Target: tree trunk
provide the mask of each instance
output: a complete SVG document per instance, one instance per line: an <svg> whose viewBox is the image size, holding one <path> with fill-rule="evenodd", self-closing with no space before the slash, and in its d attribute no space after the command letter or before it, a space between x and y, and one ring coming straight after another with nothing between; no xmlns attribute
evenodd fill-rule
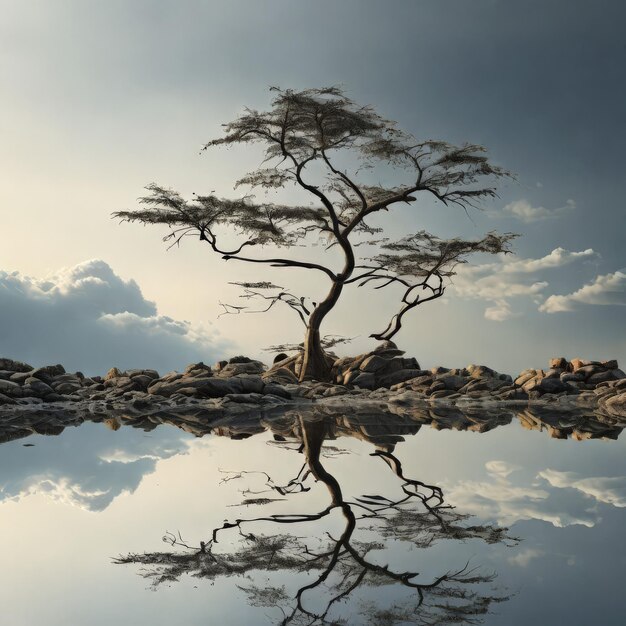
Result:
<svg viewBox="0 0 626 626"><path fill-rule="evenodd" d="M355 260L353 251L348 239L336 233L337 240L345 255L345 264L342 272L333 280L332 285L325 299L318 304L312 312L309 318L305 338L303 360L299 376L300 383L307 379L312 379L331 383L331 372L332 364L328 360L321 344L320 328L324 319L336 304L343 290L345 280L351 276L355 266Z"/></svg>
<svg viewBox="0 0 626 626"><path fill-rule="evenodd" d="M326 298L315 307L309 319L304 344L304 355L299 377L300 382L307 379L312 379L326 382L330 381L331 370L332 366L329 362L321 344L320 326L326 315L332 310L339 298L343 289L343 282L334 282Z"/></svg>

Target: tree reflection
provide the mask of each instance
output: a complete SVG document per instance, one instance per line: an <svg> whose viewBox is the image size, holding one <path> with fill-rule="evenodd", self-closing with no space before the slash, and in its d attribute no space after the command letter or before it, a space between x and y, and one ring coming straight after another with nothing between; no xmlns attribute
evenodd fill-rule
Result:
<svg viewBox="0 0 626 626"><path fill-rule="evenodd" d="M196 546L187 544L180 535L167 534L163 540L184 551L132 554L116 559L116 563L134 563L144 565L140 573L157 587L164 582L174 581L184 574L211 580L228 576L243 577L247 582L239 586L252 606L273 608L279 611L278 624L338 624L347 623L339 604L350 603L350 623L387 624L410 623L428 625L456 623L470 624L481 623L493 603L505 600L506 596L495 593L492 587L495 575L482 572L466 563L457 569L429 578L415 571L404 571L382 563L383 550L396 542L408 542L412 549L427 548L439 540L479 539L490 543L511 541L505 529L488 526L470 526L463 523L467 517L446 504L440 487L405 477L400 460L393 454L395 443L379 444L371 456L382 460L400 480L400 494L395 499L379 494L363 495L352 500L345 498L337 478L328 472L321 460L323 443L331 426L329 418L309 419L301 415L294 417L291 427L306 462L296 477L284 483L277 483L265 472L265 489L246 493L258 496L270 491L284 496L309 490L306 482L310 477L325 484L330 495L329 505L319 512L298 514L272 514L228 521L213 530L210 538ZM259 584L261 571L267 575L280 572L308 576L308 582L292 593L283 585ZM310 525L324 518L341 519L342 527L339 536L310 530ZM265 535L262 531L266 523L286 529L286 525L303 525L309 537L301 537L285 532ZM366 599L383 587L385 591L385 602L377 603ZM226 474L225 481L237 479L245 473Z"/></svg>

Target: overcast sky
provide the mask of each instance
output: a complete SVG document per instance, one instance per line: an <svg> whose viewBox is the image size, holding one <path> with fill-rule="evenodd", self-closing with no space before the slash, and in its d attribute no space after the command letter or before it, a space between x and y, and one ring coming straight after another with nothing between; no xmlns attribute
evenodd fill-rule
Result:
<svg viewBox="0 0 626 626"><path fill-rule="evenodd" d="M177 368L200 358L210 361L239 352L257 356L271 343L301 340L302 328L286 313L221 317L219 302L235 302L238 292L227 282L271 276L215 258L195 240L167 252L160 230L115 223L111 211L134 208L144 186L153 181L186 193L212 191L232 197L234 181L259 158L241 149L199 154L199 149L245 106L266 108L270 84L294 89L340 83L357 102L370 104L418 137L483 143L495 162L516 173L518 180L501 186L500 198L471 215L427 201L399 211L391 220L396 233L425 228L442 236L479 236L492 229L518 232L514 256L478 259L460 273L444 298L415 312L397 342L425 366L485 363L512 374L527 366L544 366L550 356L626 359L626 231L624 175L626 39L623 33L626 10L619 0L486 0L306 1L0 0L0 225L0 355L41 363L60 361L92 374L114 365ZM392 306L391 296L354 290L328 319L324 332L357 336L349 352L370 348L369 332L383 329ZM279 271L270 278L319 299L327 286L305 274Z"/></svg>

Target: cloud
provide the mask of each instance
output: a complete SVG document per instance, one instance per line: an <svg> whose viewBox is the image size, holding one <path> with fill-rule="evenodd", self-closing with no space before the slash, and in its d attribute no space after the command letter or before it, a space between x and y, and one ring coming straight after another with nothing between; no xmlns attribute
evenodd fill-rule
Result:
<svg viewBox="0 0 626 626"><path fill-rule="evenodd" d="M502 461L493 460L485 464L487 475L486 480L465 480L453 485L447 485L445 491L449 502L466 512L488 521L508 526L522 520L540 520L558 527L577 525L593 527L599 519L597 512L589 509L586 498L560 497L560 490L547 483L551 489L524 484L520 475L520 468Z"/></svg>
<svg viewBox="0 0 626 626"><path fill-rule="evenodd" d="M585 478L573 472L565 472L549 469L546 470L539 472L538 476L542 478L554 487L563 489L570 488L577 490L585 495L593 498L599 502L621 508L626 508L626 476L610 477L591 477Z"/></svg>
<svg viewBox="0 0 626 626"><path fill-rule="evenodd" d="M19 440L4 444L0 458L0 504L6 501L18 501L29 496L40 494L58 502L90 511L103 511L120 494L134 491L145 476L153 472L158 461L187 453L190 439L187 434L179 430L161 427L152 431L150 437L146 437L141 429L124 427L122 431L112 432L100 424L85 424L78 428L66 428L61 437L35 436L28 440L36 445L28 449L28 462L24 463L25 451ZM72 450L72 454L63 453L68 449Z"/></svg>
<svg viewBox="0 0 626 626"><path fill-rule="evenodd" d="M193 327L190 323L159 315L155 304L145 299L136 281L123 279L103 260L91 260L59 271L43 279L29 277L16 272L0 272L0 344L3 356L24 360L36 366L61 362L67 369L77 369L89 374L100 374L112 367L148 367L163 371L182 367L191 362L201 360L211 362L223 355L226 342L218 339L216 331Z"/></svg>
<svg viewBox="0 0 626 626"><path fill-rule="evenodd" d="M510 564L519 566L520 567L527 567L532 560L539 558L545 555L545 552L537 549L532 548L528 548L519 552L514 556L507 559Z"/></svg>
<svg viewBox="0 0 626 626"><path fill-rule="evenodd" d="M509 255L502 255L497 261L478 265L464 265L459 267L453 282L453 291L462 298L487 300L494 303L485 310L485 318L497 322L502 322L517 315L510 301L513 298L543 299L542 292L550 285L541 274L546 271L560 268L576 262L598 258L597 253L592 249L577 251L569 251L561 247L557 247L543 257L535 258L518 259Z"/></svg>
<svg viewBox="0 0 626 626"><path fill-rule="evenodd" d="M556 218L561 216L576 208L576 204L574 200L568 199L564 206L553 209L548 209L541 206L533 206L527 199L522 199L510 203L503 207L503 212L522 221L527 223Z"/></svg>
<svg viewBox="0 0 626 626"><path fill-rule="evenodd" d="M626 268L612 273L597 276L592 282L585 285L573 293L565 295L550 295L538 309L543 312L550 313L573 311L578 304L626 306Z"/></svg>

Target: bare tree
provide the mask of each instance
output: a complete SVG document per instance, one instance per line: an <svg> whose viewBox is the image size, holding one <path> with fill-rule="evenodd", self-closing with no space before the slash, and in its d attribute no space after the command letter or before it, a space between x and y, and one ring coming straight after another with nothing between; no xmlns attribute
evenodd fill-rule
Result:
<svg viewBox="0 0 626 626"><path fill-rule="evenodd" d="M359 264L355 251L355 238L375 238L381 229L368 223L370 218L400 205L414 203L423 192L446 204L466 210L495 195L495 181L510 174L487 160L484 147L474 144L454 145L441 141L419 140L397 129L395 123L383 118L370 107L357 105L337 87L297 91L272 88L276 95L268 111L247 110L224 127L224 136L208 142L205 148L238 144L261 144L266 154L262 166L244 175L236 184L253 189L278 190L294 185L311 196L313 205L277 204L257 201L251 194L239 199L220 198L213 194L195 196L190 202L177 193L156 184L147 186L149 194L140 199L141 209L117 212L113 215L124 220L167 225L172 231L164 238L176 244L189 235L196 236L224 259L283 268L297 268L324 274L330 282L330 291L306 312L296 297L285 301L301 315L305 314L304 360L299 377L323 380L329 378L331 365L325 355L320 336L321 324L338 301L346 284L350 283ZM325 239L328 247L340 249L342 264L338 270L325 261L297 259L283 256L250 255L249 251L267 245L290 248L310 240L309 236ZM374 183L366 171L382 165L400 172L406 179L401 185ZM223 229L241 234L241 242L231 248L222 243ZM350 170L345 165L353 162L358 161ZM500 237L491 233L494 243Z"/></svg>

